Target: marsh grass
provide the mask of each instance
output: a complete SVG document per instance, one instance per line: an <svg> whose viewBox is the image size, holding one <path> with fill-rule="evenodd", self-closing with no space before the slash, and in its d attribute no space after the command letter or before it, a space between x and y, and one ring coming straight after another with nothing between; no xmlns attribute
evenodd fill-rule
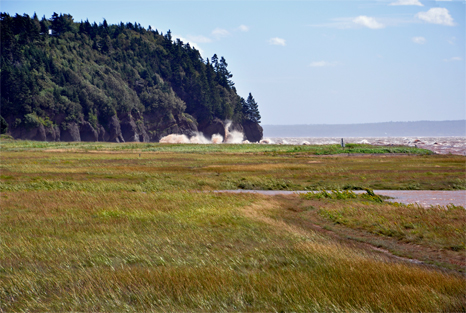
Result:
<svg viewBox="0 0 466 313"><path fill-rule="evenodd" d="M237 195L184 192L140 193L120 192L30 191L18 193L10 192L2 193L2 215L0 231L0 302L4 311L40 310L45 311L173 310L216 311L307 311L311 310L326 311L447 311L464 309L464 279L458 276L442 273L411 265L391 263L376 255L342 246L311 231L288 226L281 221L268 217L267 210L276 209L276 203L258 195Z"/></svg>
<svg viewBox="0 0 466 313"><path fill-rule="evenodd" d="M340 224L351 228L363 230L374 234L396 238L401 241L429 246L438 249L447 249L455 251L465 251L466 216L464 207L451 204L446 206L432 206L427 208L414 204L403 204L395 202L384 202L382 198L368 188L365 193L357 194L348 190L321 191L316 193L301 194L300 197L307 200L316 199L330 200L323 203L317 212L320 216L336 224Z"/></svg>
<svg viewBox="0 0 466 313"><path fill-rule="evenodd" d="M0 149L4 151L23 151L70 150L80 152L106 151L161 152L192 153L260 153L283 154L299 154L304 153L308 154L323 155L347 153L353 154L381 154L385 153L427 155L434 154L429 150L403 146L376 146L360 144L350 144L345 148L341 148L340 145L307 145L303 146L287 145L236 144L170 144L148 143L118 143L96 142L45 142L21 140L0 139Z"/></svg>
<svg viewBox="0 0 466 313"><path fill-rule="evenodd" d="M0 160L0 311L272 311L387 311L465 311L464 277L410 264L397 263L378 254L341 244L308 228L293 224L274 212L281 210L281 204L271 198L250 194L222 194L206 192L210 190L244 188L297 189L328 185L363 185L369 187L382 183L396 188L414 180L424 187L449 189L456 180L464 178L464 158L455 156L363 157L314 157L306 150L286 152L290 147L214 145L202 147L149 144L68 143L2 142ZM383 205L366 199L326 199L305 201L361 201L356 206ZM267 149L283 149L281 154ZM163 152L147 149L168 149Z"/></svg>
<svg viewBox="0 0 466 313"><path fill-rule="evenodd" d="M319 210L319 214L323 217L335 223L344 225L351 228L361 229L371 233L395 238L401 241L427 246L438 249L446 249L456 251L465 251L466 218L465 209L460 206L451 205L445 206L432 206L427 209L415 204L406 205L397 203L387 203L379 205L372 205L361 203L332 203Z"/></svg>
<svg viewBox="0 0 466 313"><path fill-rule="evenodd" d="M329 191L325 190L321 190L320 192L315 193L311 192L300 195L305 199L336 199L340 200L349 199L365 199L373 202L382 203L383 201L382 197L378 195L374 194L373 190L365 188L366 193L357 194L351 190L333 190Z"/></svg>
<svg viewBox="0 0 466 313"><path fill-rule="evenodd" d="M463 156L374 156L335 156L319 157L303 154L286 154L274 155L261 152L253 153L205 153L147 152L137 153L130 151L98 151L94 152L46 151L25 150L21 152L3 151L0 155L0 191L41 190L75 190L84 191L92 189L94 184L101 190L124 190L147 191L179 189L195 189L199 190L232 189L313 190L330 189L421 189L448 190L465 188L464 179L465 172Z"/></svg>

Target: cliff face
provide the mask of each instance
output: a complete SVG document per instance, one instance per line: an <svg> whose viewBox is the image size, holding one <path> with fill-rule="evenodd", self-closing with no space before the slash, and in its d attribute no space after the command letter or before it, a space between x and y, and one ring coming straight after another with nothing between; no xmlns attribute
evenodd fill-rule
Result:
<svg viewBox="0 0 466 313"><path fill-rule="evenodd" d="M212 57L212 62L203 59L197 50L179 40L172 39L170 31L165 35L153 30L146 30L138 24L100 25L87 22L75 23L71 15L54 15L49 19L17 15L13 17L1 12L0 22L1 44L1 112L2 132L6 130L16 139L47 141L157 142L163 137L170 134L183 134L190 137L201 131L207 138L214 134L225 136L225 120L231 120L236 128L245 132L246 139L252 142L262 139L261 127L248 116L251 111L242 97L237 94L224 58ZM52 29L52 36L47 30Z"/></svg>
<svg viewBox="0 0 466 313"><path fill-rule="evenodd" d="M237 131L243 134L243 140L247 140L250 142L257 142L261 140L263 135L262 128L259 124L248 121L243 122L243 124L235 123L228 123L215 118L211 123L206 123L198 128L193 120L182 115L175 116L170 121L164 116L153 114L146 114L136 117L130 114L125 114L119 117L114 116L104 125L98 124L94 126L87 121L83 120L78 123L72 122L60 127L54 125L45 127L41 124L27 127L23 126L10 128L9 134L15 139L45 141L80 141L95 142L99 141L110 142L157 142L162 138L171 134L179 134L185 135L189 138L196 135L201 132L205 137L210 139L213 135L218 134L222 136L226 140L228 136L227 132Z"/></svg>

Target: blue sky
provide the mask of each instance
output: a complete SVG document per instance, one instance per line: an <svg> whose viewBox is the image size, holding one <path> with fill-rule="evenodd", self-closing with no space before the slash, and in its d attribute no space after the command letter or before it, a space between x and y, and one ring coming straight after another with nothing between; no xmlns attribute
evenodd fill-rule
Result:
<svg viewBox="0 0 466 313"><path fill-rule="evenodd" d="M164 33L170 29L174 37L196 46L205 58L209 58L215 53L226 58L239 94L246 98L250 91L259 105L263 124L339 124L399 121L466 119L465 38L465 1L382 0L376 1L188 1L134 1L81 0L43 1L1 0L0 10L13 15L17 13L50 17L54 12L71 14L76 21L85 20L102 22L104 18L111 24L122 22L137 22L146 28L150 25Z"/></svg>

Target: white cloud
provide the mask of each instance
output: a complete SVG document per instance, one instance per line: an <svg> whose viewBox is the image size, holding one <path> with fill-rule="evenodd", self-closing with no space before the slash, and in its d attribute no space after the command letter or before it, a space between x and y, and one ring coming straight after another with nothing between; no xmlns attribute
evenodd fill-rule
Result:
<svg viewBox="0 0 466 313"><path fill-rule="evenodd" d="M286 43L285 39L280 38L276 37L269 39L269 44L273 45L277 45L284 46L286 45Z"/></svg>
<svg viewBox="0 0 466 313"><path fill-rule="evenodd" d="M456 41L456 37L452 36L454 37L452 37L448 40L446 41L449 43L453 45L455 45Z"/></svg>
<svg viewBox="0 0 466 313"><path fill-rule="evenodd" d="M228 30L219 28L217 28L212 31L212 35L216 37L218 39L230 35L230 32Z"/></svg>
<svg viewBox="0 0 466 313"><path fill-rule="evenodd" d="M460 61L464 60L460 57L453 57L449 59L444 59L443 61L447 62L456 61Z"/></svg>
<svg viewBox="0 0 466 313"><path fill-rule="evenodd" d="M418 19L422 20L429 23L444 25L449 26L454 26L455 24L453 21L453 19L446 8L432 8L425 12L420 12L415 15Z"/></svg>
<svg viewBox="0 0 466 313"><path fill-rule="evenodd" d="M199 36L188 36L188 40L191 41L199 43L209 43L213 41L209 38L201 35Z"/></svg>
<svg viewBox="0 0 466 313"><path fill-rule="evenodd" d="M418 37L414 37L412 38L412 42L416 43L417 44L422 44L426 43L426 39L424 37L420 36Z"/></svg>
<svg viewBox="0 0 466 313"><path fill-rule="evenodd" d="M388 4L393 6L404 5L409 5L422 6L424 5L417 0L398 0L395 2Z"/></svg>
<svg viewBox="0 0 466 313"><path fill-rule="evenodd" d="M323 67L336 66L337 63L335 62L320 61L317 61L310 63L309 67Z"/></svg>
<svg viewBox="0 0 466 313"><path fill-rule="evenodd" d="M363 16L359 16L352 20L354 24L356 24L373 29L380 29L385 27L384 25L376 21L373 17Z"/></svg>
<svg viewBox="0 0 466 313"><path fill-rule="evenodd" d="M245 25L240 25L238 28L238 30L243 32L247 32L249 31L249 27Z"/></svg>

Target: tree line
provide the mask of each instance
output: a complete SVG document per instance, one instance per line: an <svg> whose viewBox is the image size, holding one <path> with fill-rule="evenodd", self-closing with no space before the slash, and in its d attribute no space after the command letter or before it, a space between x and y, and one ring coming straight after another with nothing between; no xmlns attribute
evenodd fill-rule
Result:
<svg viewBox="0 0 466 313"><path fill-rule="evenodd" d="M109 25L105 19L100 23L85 21L75 22L71 15L55 13L49 18L16 14L12 16L6 13L0 13L1 53L1 113L0 117L1 131L5 131L5 119L11 127L26 127L34 123L51 124L86 121L103 124L110 118L121 113L137 113L152 112L170 117L176 112L193 117L199 123L208 123L215 118L229 119L240 123L245 120L260 123L258 106L251 93L246 100L238 95L225 58L215 55L204 60L197 49L178 39L173 39L170 30L165 34L151 28L146 29L136 22Z"/></svg>

